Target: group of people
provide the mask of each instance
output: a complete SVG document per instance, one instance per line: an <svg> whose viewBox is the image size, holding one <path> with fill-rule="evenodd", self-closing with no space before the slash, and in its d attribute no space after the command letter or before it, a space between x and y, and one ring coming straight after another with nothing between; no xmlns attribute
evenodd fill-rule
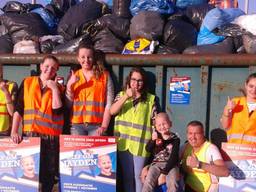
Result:
<svg viewBox="0 0 256 192"><path fill-rule="evenodd" d="M132 69L126 79L123 91L119 92L114 100L114 86L110 75L91 45L81 44L78 49L76 57L82 69L72 71L65 87L56 81L59 62L55 56L51 55L46 56L40 65L40 75L25 78L17 91L17 85L4 81L0 81L0 101L1 135L8 135L10 117L12 117L12 123L10 136L15 143L21 142L23 136L41 137L40 168L39 178L43 192L48 192L52 190L58 168L59 142L59 135L62 134L64 123L63 109L68 108L70 124L70 135L102 135L109 126L111 116L115 116L114 131L118 144L118 172L123 180L122 185L124 192L152 192L157 185L166 182L169 191L178 191L178 181L184 174L185 191L216 191L219 176L228 176L229 172L225 165L218 148L205 139L203 123L196 121L191 121L187 126L187 142L180 150L180 140L177 135L171 132L172 123L167 114L159 111L156 96L148 92L145 70L138 67ZM256 74L251 74L245 82L245 96L228 100L222 115L221 124L227 131L229 142L244 143L254 143L256 139L256 132L253 128L256 123L254 111L256 107ZM108 174L112 176L111 169L108 165ZM104 156L100 159L109 160L108 156ZM19 128L22 123L22 134L20 134ZM103 167L100 160L99 164Z"/></svg>

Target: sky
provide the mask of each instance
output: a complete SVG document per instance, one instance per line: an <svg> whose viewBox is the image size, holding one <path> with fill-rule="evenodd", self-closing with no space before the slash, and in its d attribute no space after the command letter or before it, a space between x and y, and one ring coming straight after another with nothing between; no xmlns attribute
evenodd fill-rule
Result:
<svg viewBox="0 0 256 192"><path fill-rule="evenodd" d="M249 14L256 13L256 0L248 0L249 2L249 12L248 12ZM239 9L240 7L243 11L244 10L245 2L245 0L238 0L239 5ZM36 3L44 5L47 4L45 3L51 1L49 0L33 0L37 2ZM6 3L7 2L9 1L7 0L0 0L0 8L2 8ZM33 1L31 0L15 0L23 3L30 3Z"/></svg>

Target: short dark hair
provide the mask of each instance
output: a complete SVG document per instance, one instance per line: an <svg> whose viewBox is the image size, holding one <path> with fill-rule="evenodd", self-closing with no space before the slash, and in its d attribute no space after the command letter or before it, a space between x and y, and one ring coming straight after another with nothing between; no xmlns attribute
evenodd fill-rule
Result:
<svg viewBox="0 0 256 192"><path fill-rule="evenodd" d="M60 63L58 59L58 58L53 55L47 55L43 57L42 63L43 63L46 61L44 60L51 59L56 63L59 65L60 65Z"/></svg>
<svg viewBox="0 0 256 192"><path fill-rule="evenodd" d="M204 130L204 126L201 122L197 120L192 120L194 121L190 121L187 125L187 127L190 126L197 126L202 128L202 130Z"/></svg>

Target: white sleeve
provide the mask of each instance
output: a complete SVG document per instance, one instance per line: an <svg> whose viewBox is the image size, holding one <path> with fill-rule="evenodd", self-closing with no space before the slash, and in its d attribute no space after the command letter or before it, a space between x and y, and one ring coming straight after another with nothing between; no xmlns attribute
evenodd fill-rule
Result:
<svg viewBox="0 0 256 192"><path fill-rule="evenodd" d="M223 159L219 150L214 144L212 144L208 147L207 152L207 158L206 156L207 163L210 163L217 160L223 160Z"/></svg>

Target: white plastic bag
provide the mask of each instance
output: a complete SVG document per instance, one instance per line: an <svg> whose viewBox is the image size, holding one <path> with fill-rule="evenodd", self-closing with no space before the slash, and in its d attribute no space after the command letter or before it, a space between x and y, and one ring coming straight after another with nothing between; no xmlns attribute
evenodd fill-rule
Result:
<svg viewBox="0 0 256 192"><path fill-rule="evenodd" d="M13 53L22 53L26 54L31 53L39 53L39 48L38 43L34 42L36 41L30 40L23 40L21 41L20 41L14 45Z"/></svg>
<svg viewBox="0 0 256 192"><path fill-rule="evenodd" d="M236 18L232 23L239 25L239 26L247 31L248 31L254 35L256 35L256 14L252 14L250 15L243 15Z"/></svg>

